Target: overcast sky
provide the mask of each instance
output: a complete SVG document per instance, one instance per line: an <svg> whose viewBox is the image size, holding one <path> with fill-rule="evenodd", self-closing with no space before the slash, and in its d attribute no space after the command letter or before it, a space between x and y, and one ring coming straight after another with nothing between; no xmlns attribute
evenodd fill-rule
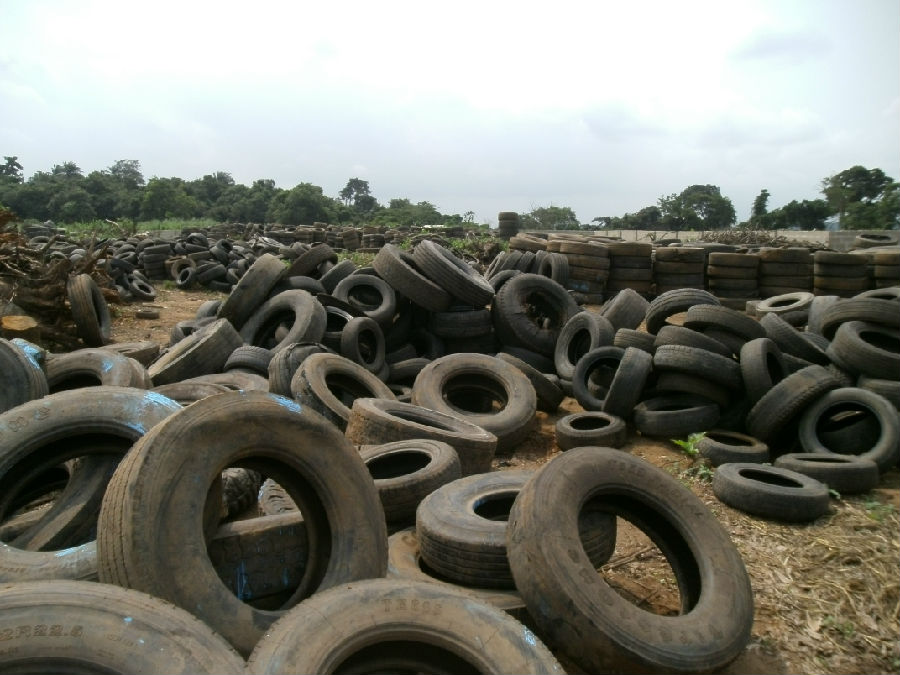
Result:
<svg viewBox="0 0 900 675"><path fill-rule="evenodd" d="M653 1L455 2L173 2L0 0L0 155L18 155L27 176L71 159L87 172L108 167L118 159L139 159L144 175L191 178L226 170L241 184L268 177L284 188L310 181L334 197L352 176L364 178L381 203L395 197L432 201L444 213L474 211L479 221L495 222L498 210L526 211L546 205L571 206L581 220L633 212L692 184L716 184L732 200L741 221L762 187L770 191L770 209L796 199L818 199L821 179L858 163L900 179L900 3L896 0Z"/></svg>

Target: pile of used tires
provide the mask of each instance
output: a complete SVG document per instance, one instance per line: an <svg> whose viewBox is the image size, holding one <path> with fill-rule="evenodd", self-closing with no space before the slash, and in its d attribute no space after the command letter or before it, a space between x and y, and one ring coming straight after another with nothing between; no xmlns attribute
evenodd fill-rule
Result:
<svg viewBox="0 0 900 675"><path fill-rule="evenodd" d="M27 670L45 663L129 672L257 672L394 671L563 672L550 649L588 672L618 670L697 672L721 669L741 652L750 637L754 605L748 575L729 535L702 502L669 474L619 450L631 432L665 439L706 431L704 456L717 466L714 490L725 503L765 517L809 521L828 509L828 489L865 491L897 463L900 395L900 287L846 299L800 293L759 303L752 318L697 288L670 290L649 302L633 289L622 289L596 312L583 311L559 280L565 264L541 261L542 273L481 274L434 241L421 240L410 253L385 243L368 269L343 261L324 243L299 252L287 268L277 254L262 253L243 271L224 300L204 303L194 320L174 325L170 344L107 344L96 310L81 317L103 346L54 355L21 340L0 341L0 667ZM657 616L626 601L597 572L615 550L617 516L635 523L664 552L678 583L682 607L678 616ZM584 411L559 418L556 441L562 452L537 472L492 471L496 455L511 455L533 435L540 412L555 414L568 394Z"/></svg>
<svg viewBox="0 0 900 675"><path fill-rule="evenodd" d="M708 242L660 241L654 244L642 242L624 242L597 235L559 232L546 235L519 233L509 239L509 251L498 259L487 275L512 270L540 273L552 264L555 279L569 290L580 304L599 304L604 298L627 288L650 298L681 287L710 290L724 304L741 310L747 301L798 292L851 297L862 291L895 286L900 282L900 251L895 242L868 243L858 237L857 248L848 253L793 247L742 246Z"/></svg>

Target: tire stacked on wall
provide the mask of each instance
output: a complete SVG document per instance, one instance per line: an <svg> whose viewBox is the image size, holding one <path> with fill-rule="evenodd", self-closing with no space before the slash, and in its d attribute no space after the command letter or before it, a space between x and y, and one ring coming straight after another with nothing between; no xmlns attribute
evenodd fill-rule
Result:
<svg viewBox="0 0 900 675"><path fill-rule="evenodd" d="M613 242L608 245L610 264L610 269L606 287L611 294L627 288L632 289L640 294L647 295L651 294L653 290L652 252L653 248L652 244L633 242Z"/></svg>
<svg viewBox="0 0 900 675"><path fill-rule="evenodd" d="M895 286L900 286L900 250L893 251L878 251L872 255L873 269L873 288L885 288Z"/></svg>
<svg viewBox="0 0 900 675"><path fill-rule="evenodd" d="M519 215L515 212L499 212L498 217L498 237L505 240L508 240L519 232Z"/></svg>
<svg viewBox="0 0 900 675"><path fill-rule="evenodd" d="M670 290L685 288L704 289L705 254L703 248L674 246L655 248L653 268L656 295L658 295Z"/></svg>
<svg viewBox="0 0 900 675"><path fill-rule="evenodd" d="M813 257L811 251L805 248L792 247L788 248L761 248L758 254L760 259L759 274L759 293L762 298L798 292L808 292L812 290L812 269Z"/></svg>
<svg viewBox="0 0 900 675"><path fill-rule="evenodd" d="M849 253L841 253L830 251L816 251L813 256L814 264L814 281L813 292L817 295L835 295L846 298L851 297L867 289L869 285L866 257Z"/></svg>
<svg viewBox="0 0 900 675"><path fill-rule="evenodd" d="M711 252L709 256L706 270L709 289L717 298L729 300L744 301L759 298L759 287L758 278L760 259L758 255L752 254L717 252Z"/></svg>
<svg viewBox="0 0 900 675"><path fill-rule="evenodd" d="M609 249L604 245L580 239L561 239L547 244L553 243L553 247L568 259L569 279L565 286L572 294L579 304L601 304L610 269Z"/></svg>

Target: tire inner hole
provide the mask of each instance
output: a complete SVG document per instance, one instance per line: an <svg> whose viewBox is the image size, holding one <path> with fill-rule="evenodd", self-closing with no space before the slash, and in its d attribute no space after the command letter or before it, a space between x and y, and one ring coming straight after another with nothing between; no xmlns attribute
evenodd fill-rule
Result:
<svg viewBox="0 0 900 675"><path fill-rule="evenodd" d="M431 459L428 454L415 450L405 450L392 453L370 459L365 463L373 480L381 480L394 478L411 474L424 468L428 465Z"/></svg>
<svg viewBox="0 0 900 675"><path fill-rule="evenodd" d="M461 374L447 379L443 388L443 398L452 407L463 412L478 414L496 414L505 409L509 401L506 391L500 384L488 376L482 375Z"/></svg>

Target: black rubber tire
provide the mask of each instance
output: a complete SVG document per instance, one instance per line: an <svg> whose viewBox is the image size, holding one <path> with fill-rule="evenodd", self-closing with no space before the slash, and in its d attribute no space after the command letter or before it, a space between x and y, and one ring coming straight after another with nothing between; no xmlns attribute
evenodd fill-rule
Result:
<svg viewBox="0 0 900 675"><path fill-rule="evenodd" d="M461 469L458 455L451 445L443 442L425 439L413 439L360 448L359 452L374 481L389 527L414 525L416 509L421 501L435 490L448 483L461 478Z"/></svg>
<svg viewBox="0 0 900 675"><path fill-rule="evenodd" d="M803 474L821 482L841 495L860 494L875 488L879 482L879 470L876 464L868 459L831 453L815 453L808 452L786 454L776 459L774 466Z"/></svg>
<svg viewBox="0 0 900 675"><path fill-rule="evenodd" d="M219 635L191 614L149 595L112 586L76 581L41 581L0 586L0 635L12 641L14 648L4 649L0 658L0 670L6 672L203 673L243 673L244 661Z"/></svg>
<svg viewBox="0 0 900 675"><path fill-rule="evenodd" d="M616 331L613 341L613 346L625 349L629 347L640 349L652 355L655 348L655 341L656 337L643 331L625 328L621 328Z"/></svg>
<svg viewBox="0 0 900 675"><path fill-rule="evenodd" d="M657 371L666 371L677 372L700 377L733 391L740 391L744 387L739 364L735 360L701 349L680 345L660 345L655 351L653 357L653 368Z"/></svg>
<svg viewBox="0 0 900 675"><path fill-rule="evenodd" d="M144 390L116 387L96 387L87 392L76 390L62 392L28 402L0 416L0 521L8 511L11 503L28 477L73 458L97 452L123 454L129 446L150 428L182 408L179 404L161 395ZM59 552L25 551L0 543L0 582L11 582L58 578L75 579L95 579L97 572L96 544L92 541ZM70 439L92 435L122 443L115 447L106 442L94 444L74 442Z"/></svg>
<svg viewBox="0 0 900 675"><path fill-rule="evenodd" d="M69 278L66 285L67 297L78 335L87 346L94 347L99 347L109 342L111 333L111 319L108 306L99 287L89 274L80 274Z"/></svg>
<svg viewBox="0 0 900 675"><path fill-rule="evenodd" d="M684 322L684 326L692 329L705 331L710 329L723 330L739 336L744 342L761 337L766 337L766 332L759 322L742 312L723 306L698 306L688 310Z"/></svg>
<svg viewBox="0 0 900 675"><path fill-rule="evenodd" d="M854 387L835 388L820 397L806 409L800 421L799 434L800 442L805 452L820 453L825 452L845 454L850 450L853 455L873 461L882 473L896 465L900 459L900 420L892 404L883 397L870 391ZM873 445L861 452L857 448L833 447L825 445L820 434L821 421L832 412L841 413L850 410L862 410L872 415L878 423L879 431L877 438Z"/></svg>
<svg viewBox="0 0 900 675"><path fill-rule="evenodd" d="M523 361L542 373L554 373L555 371L553 360L544 355L522 347L503 345L502 352L509 354Z"/></svg>
<svg viewBox="0 0 900 675"><path fill-rule="evenodd" d="M389 328L397 312L397 298L393 288L381 278L371 275L350 275L339 282L333 292L333 296L350 304L378 323L384 329Z"/></svg>
<svg viewBox="0 0 900 675"><path fill-rule="evenodd" d="M481 588L457 583L441 576L435 571L430 569L421 557L414 526L399 531L389 537L388 567L387 578L408 581L426 582L451 588L456 591L463 590L483 602L493 605L520 620L528 620L524 602L516 589Z"/></svg>
<svg viewBox="0 0 900 675"><path fill-rule="evenodd" d="M719 305L719 300L707 291L699 289L692 289L685 288L665 292L652 300L647 308L645 318L647 332L655 335L666 323L668 318L675 314L686 311L691 307L699 304L714 305Z"/></svg>
<svg viewBox="0 0 900 675"><path fill-rule="evenodd" d="M803 338L802 334L780 316L774 313L768 313L762 316L760 323L766 332L766 336L775 342L783 353L787 353L815 364L828 365L831 361L824 350L812 342Z"/></svg>
<svg viewBox="0 0 900 675"><path fill-rule="evenodd" d="M341 672L471 672L494 674L523 672L556 673L563 671L550 652L527 628L498 608L474 600L471 594L453 590L447 586L408 580L376 579L335 588L317 595L293 610L270 631L249 657L248 672L260 675L280 672L303 673ZM485 648L485 635L491 635L490 648Z"/></svg>
<svg viewBox="0 0 900 675"><path fill-rule="evenodd" d="M39 348L24 341L8 341L0 338L0 414L29 401L43 397L49 393L49 388L45 374L41 366L41 354Z"/></svg>
<svg viewBox="0 0 900 675"><path fill-rule="evenodd" d="M828 513L830 502L828 487L819 481L797 472L765 465L740 463L727 463L719 466L714 474L712 486L714 493L719 500L732 507L750 514L784 522L807 522L812 521Z"/></svg>
<svg viewBox="0 0 900 675"><path fill-rule="evenodd" d="M809 309L811 307L815 297L812 293L806 292L799 292L765 298L757 306L757 315L761 316L768 313L781 314L797 310Z"/></svg>
<svg viewBox="0 0 900 675"><path fill-rule="evenodd" d="M506 269L495 273L489 278L489 282L496 294L505 283L512 278L523 273L516 269Z"/></svg>
<svg viewBox="0 0 900 675"><path fill-rule="evenodd" d="M508 555L515 582L548 645L561 650L587 672L642 671L707 672L721 669L740 653L750 638L753 615L752 587L741 557L724 528L698 498L667 473L638 458L612 449L576 448L553 459L521 491L513 507L508 524ZM632 521L660 548L674 571L682 597L683 613L677 617L653 615L625 600L594 571L579 542L578 512L588 499L591 506ZM684 641L671 639L681 635Z"/></svg>
<svg viewBox="0 0 900 675"><path fill-rule="evenodd" d="M495 296L491 309L495 332L502 344L509 346L519 346L547 356L553 355L557 340L563 327L571 317L581 310L563 287L550 279L536 274L522 274L508 281Z"/></svg>
<svg viewBox="0 0 900 675"><path fill-rule="evenodd" d="M300 508L306 525L311 551L299 586L282 608L292 605L319 590L350 581L386 574L387 542L384 518L372 480L356 450L323 418L288 399L261 392L234 392L200 400L150 430L120 464L105 495L98 525L98 555L101 581L143 590L190 609L246 655L283 611L263 611L246 604L220 582L205 549L203 526L208 486L213 484L222 466L240 465L276 479ZM204 452L184 453L184 447L204 447ZM257 439L265 437L266 443L261 447ZM220 433L227 426L229 434Z"/></svg>
<svg viewBox="0 0 900 675"><path fill-rule="evenodd" d="M838 329L841 324L852 321L860 321L877 324L900 331L900 314L897 310L897 302L889 300L866 297L836 301L822 311L820 319L821 334L830 340L833 340Z"/></svg>
<svg viewBox="0 0 900 675"><path fill-rule="evenodd" d="M768 446L763 442L749 435L729 430L714 429L707 432L697 445L700 456L702 457L715 467L728 463L752 463L761 464L769 461L769 453Z"/></svg>
<svg viewBox="0 0 900 675"><path fill-rule="evenodd" d="M351 318L341 331L340 342L340 351L341 355L360 365L368 371L377 374L385 368L385 343L383 334L380 327L373 319L364 316Z"/></svg>
<svg viewBox="0 0 900 675"><path fill-rule="evenodd" d="M560 378L569 380L573 379L576 365L585 354L599 347L612 346L615 335L615 331L611 323L604 317L597 313L588 311L580 311L570 318L563 327L559 334L553 354L556 373Z"/></svg>
<svg viewBox="0 0 900 675"><path fill-rule="evenodd" d="M209 300L202 303L198 308L195 314L195 319L208 318L215 318L223 301L221 300Z"/></svg>
<svg viewBox="0 0 900 675"><path fill-rule="evenodd" d="M233 389L221 384L209 383L198 383L197 382L179 382L153 387L151 390L175 401L184 406L206 397L230 391Z"/></svg>
<svg viewBox="0 0 900 675"><path fill-rule="evenodd" d="M412 390L412 403L432 410L463 419L484 429L497 437L497 451L513 450L530 431L536 410L536 394L534 388L524 374L513 366L492 356L470 353L449 354L431 362L416 377Z"/></svg>
<svg viewBox="0 0 900 675"><path fill-rule="evenodd" d="M334 294L337 286L345 279L352 275L356 268L355 264L352 260L346 259L340 261L321 275L320 281L325 293Z"/></svg>
<svg viewBox="0 0 900 675"><path fill-rule="evenodd" d="M655 338L652 352L662 345L681 345L705 350L730 359L732 355L732 350L716 340L705 335L701 332L680 326L666 325L660 329Z"/></svg>
<svg viewBox="0 0 900 675"><path fill-rule="evenodd" d="M760 338L746 342L740 351L740 368L746 396L754 404L779 382L789 375L788 367L777 344L768 338Z"/></svg>
<svg viewBox="0 0 900 675"><path fill-rule="evenodd" d="M417 244L413 252L413 257L422 272L454 297L479 309L489 304L494 296L494 289L480 274L445 248L429 240L423 240Z"/></svg>
<svg viewBox="0 0 900 675"><path fill-rule="evenodd" d="M92 386L111 386L145 388L143 378L138 378L129 358L109 350L97 348L84 348L67 353L56 355L48 359L46 367L47 383L51 393L69 389L74 389Z"/></svg>
<svg viewBox="0 0 900 675"><path fill-rule="evenodd" d="M380 379L362 366L343 356L329 353L315 353L307 356L298 367L290 382L290 394L295 400L320 414L342 431L346 429L353 401L358 398L367 397L394 399L394 394Z"/></svg>
<svg viewBox="0 0 900 675"><path fill-rule="evenodd" d="M443 340L452 340L472 338L492 334L493 326L491 315L489 309L479 309L471 310L466 310L431 313L429 325L432 333Z"/></svg>
<svg viewBox="0 0 900 675"><path fill-rule="evenodd" d="M285 274L285 268L280 259L273 255L266 253L261 256L255 261L232 289L230 293L220 306L217 312L217 317L227 319L231 322L235 329L239 331L267 297L270 291Z"/></svg>
<svg viewBox="0 0 900 675"><path fill-rule="evenodd" d="M608 319L616 330L623 328L636 329L642 323L650 303L631 288L625 288L619 291L602 306L600 314Z"/></svg>
<svg viewBox="0 0 900 675"><path fill-rule="evenodd" d="M623 358L625 350L612 346L605 346L593 349L579 359L571 382L573 395L582 407L586 410L603 410L604 402Z"/></svg>
<svg viewBox="0 0 900 675"><path fill-rule="evenodd" d="M288 397L292 396L290 385L294 375L305 359L315 353L330 352L328 348L319 343L310 343L292 343L275 353L269 363L268 370L269 392Z"/></svg>
<svg viewBox="0 0 900 675"><path fill-rule="evenodd" d="M770 450L778 450L772 447L773 442L781 430L794 420L798 420L807 407L829 391L840 387L840 383L828 370L821 366L813 365L801 369L791 374L776 384L754 404L746 418L746 427L749 434L770 444Z"/></svg>
<svg viewBox="0 0 900 675"><path fill-rule="evenodd" d="M201 375L220 372L229 355L242 344L240 336L226 319L218 319L174 345L147 369L154 385L168 384Z"/></svg>
<svg viewBox="0 0 900 675"><path fill-rule="evenodd" d="M392 244L385 244L374 258L372 264L379 276L389 283L397 292L406 297L416 304L432 312L444 311L449 307L452 301L452 296L440 286L429 279L416 269L413 258Z"/></svg>
<svg viewBox="0 0 900 675"><path fill-rule="evenodd" d="M570 262L565 255L558 253L549 253L541 262L537 270L537 273L550 278L561 285L565 286L569 279L569 266Z"/></svg>
<svg viewBox="0 0 900 675"><path fill-rule="evenodd" d="M295 510L273 515L263 515L225 523L219 526L207 544L207 552L217 575L223 584L245 600L260 605L264 602L267 606L278 605L281 598L300 582L309 552L309 544L305 524L300 513Z"/></svg>
<svg viewBox="0 0 900 675"><path fill-rule="evenodd" d="M272 351L261 347L243 346L236 349L230 354L223 367L224 372L234 369L247 369L268 378L268 371L269 365L274 355Z"/></svg>
<svg viewBox="0 0 900 675"><path fill-rule="evenodd" d="M497 444L497 436L473 424L462 419L408 403L376 398L358 398L353 403L345 435L356 446L380 444L403 440L423 438L446 442L456 450L459 457L463 476L489 471Z"/></svg>
<svg viewBox="0 0 900 675"><path fill-rule="evenodd" d="M661 371L656 373L653 382L653 394L690 394L714 403L723 409L729 406L737 397L735 392L718 384L712 383L701 377L680 372L670 371Z"/></svg>
<svg viewBox="0 0 900 675"><path fill-rule="evenodd" d="M321 342L325 334L327 317L325 308L308 292L301 290L294 290L280 293L259 306L246 322L239 334L246 344L267 348L275 352L291 343L306 342ZM279 340L276 336L277 328L282 322L290 325L287 335Z"/></svg>
<svg viewBox="0 0 900 675"><path fill-rule="evenodd" d="M863 375L877 378L889 373L900 373L900 330L877 324L853 321L841 324L826 352L833 362L845 370L855 375Z"/></svg>
<svg viewBox="0 0 900 675"><path fill-rule="evenodd" d="M160 347L159 343L148 340L144 341L116 343L111 343L104 346L103 349L110 350L137 361L147 368L160 353Z"/></svg>
<svg viewBox="0 0 900 675"><path fill-rule="evenodd" d="M886 399L900 412L900 381L877 378L872 378L865 376L860 376L857 381L856 386L871 391L880 395Z"/></svg>
<svg viewBox="0 0 900 675"><path fill-rule="evenodd" d="M576 447L590 446L619 448L624 445L628 437L627 427L623 419L608 413L600 411L586 411L567 415L558 419L555 426L555 433L556 443L561 450L569 450Z"/></svg>
<svg viewBox="0 0 900 675"><path fill-rule="evenodd" d="M444 485L423 499L416 513L416 531L421 556L431 569L456 582L479 587L514 588L514 583L507 559L507 541L506 518L517 494L536 471L513 469L465 477ZM595 569L608 561L615 548L615 519L586 510L579 518L580 542Z"/></svg>
<svg viewBox="0 0 900 675"><path fill-rule="evenodd" d="M653 357L645 351L631 347L625 349L603 402L602 411L624 419L629 417L640 398L652 369Z"/></svg>
<svg viewBox="0 0 900 675"><path fill-rule="evenodd" d="M512 365L522 372L528 378L535 390L536 396L536 409L551 414L555 414L565 396L558 384L558 379L551 379L527 363L509 353L499 352L496 357Z"/></svg>
<svg viewBox="0 0 900 675"><path fill-rule="evenodd" d="M633 413L634 426L644 436L671 438L682 438L694 433L706 431L715 427L720 415L719 407L705 398L687 394L672 394L644 400L636 406Z"/></svg>
<svg viewBox="0 0 900 675"><path fill-rule="evenodd" d="M310 276L319 277L317 271L322 263L327 262L338 263L338 258L337 254L328 244L319 244L306 251L297 258L287 270L285 274L286 277L297 276Z"/></svg>

